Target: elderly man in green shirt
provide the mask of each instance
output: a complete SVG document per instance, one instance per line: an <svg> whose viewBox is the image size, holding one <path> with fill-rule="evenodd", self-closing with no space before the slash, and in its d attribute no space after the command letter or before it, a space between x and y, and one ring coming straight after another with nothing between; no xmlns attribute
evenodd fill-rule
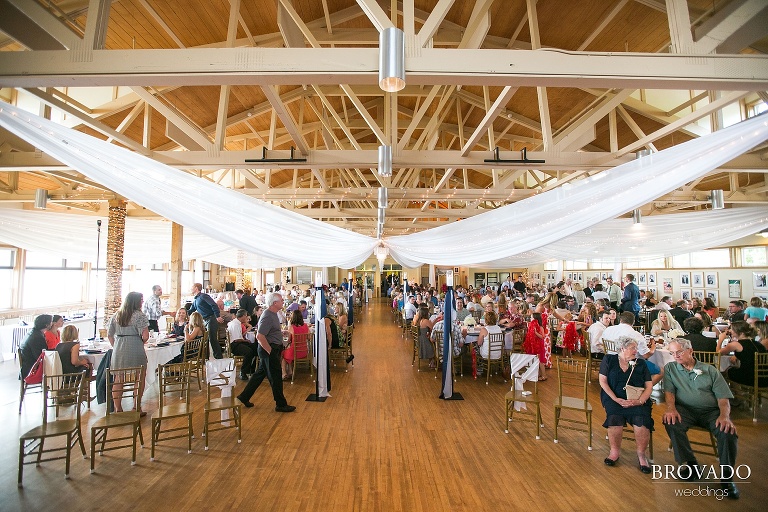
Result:
<svg viewBox="0 0 768 512"><path fill-rule="evenodd" d="M714 366L702 363L694 358L690 341L683 339L677 339L669 344L669 350L676 360L667 364L664 371L664 395L667 409L663 417L664 425L672 443L675 458L678 463L690 467L686 472L678 471L681 475L686 473L692 477L697 463L687 435L688 430L692 425L708 429L717 440L718 454L721 467L735 468L735 462L737 451L737 440L736 429L730 418L730 400L733 396L724 378ZM731 478L723 478L721 486L728 491L727 496L732 499L739 499L739 491Z"/></svg>

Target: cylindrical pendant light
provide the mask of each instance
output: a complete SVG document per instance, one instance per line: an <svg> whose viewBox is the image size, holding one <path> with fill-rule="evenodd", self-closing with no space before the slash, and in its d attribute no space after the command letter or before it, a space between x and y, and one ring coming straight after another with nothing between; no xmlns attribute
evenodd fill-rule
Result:
<svg viewBox="0 0 768 512"><path fill-rule="evenodd" d="M46 209L48 196L47 195L47 189L36 189L34 203L34 207L40 209Z"/></svg>
<svg viewBox="0 0 768 512"><path fill-rule="evenodd" d="M388 192L386 187L379 187L378 192L378 207L381 209L386 209L388 206Z"/></svg>
<svg viewBox="0 0 768 512"><path fill-rule="evenodd" d="M385 210L381 208L379 208L378 211L378 223L380 224L384 224L385 220Z"/></svg>
<svg viewBox="0 0 768 512"><path fill-rule="evenodd" d="M639 209L634 209L632 213L633 224L639 224L642 222L641 215L641 210Z"/></svg>
<svg viewBox="0 0 768 512"><path fill-rule="evenodd" d="M388 177L392 175L392 146L378 146L378 171L381 177Z"/></svg>
<svg viewBox="0 0 768 512"><path fill-rule="evenodd" d="M379 52L379 85L382 90L386 92L394 92L402 90L405 86L405 70L404 63L405 59L404 36L403 31L395 27L391 27L380 31Z"/></svg>
<svg viewBox="0 0 768 512"><path fill-rule="evenodd" d="M724 190L712 190L710 198L712 207L713 211L714 210L724 209Z"/></svg>

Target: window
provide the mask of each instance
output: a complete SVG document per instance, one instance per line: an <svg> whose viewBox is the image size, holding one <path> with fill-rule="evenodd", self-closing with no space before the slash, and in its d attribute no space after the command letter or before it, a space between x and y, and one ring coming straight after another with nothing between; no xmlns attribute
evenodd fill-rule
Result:
<svg viewBox="0 0 768 512"><path fill-rule="evenodd" d="M628 269L661 269L665 268L665 258L657 258L655 259L646 260L638 261L630 261L625 263L624 267Z"/></svg>
<svg viewBox="0 0 768 512"><path fill-rule="evenodd" d="M312 284L312 267L296 267L296 278L298 284Z"/></svg>
<svg viewBox="0 0 768 512"><path fill-rule="evenodd" d="M550 262L545 262L544 266L544 270L554 270L554 271L558 270L558 262L556 261L548 261Z"/></svg>
<svg viewBox="0 0 768 512"><path fill-rule="evenodd" d="M703 268L730 267L730 254L728 249L713 249L711 250L700 251L673 256L672 261L672 268Z"/></svg>
<svg viewBox="0 0 768 512"><path fill-rule="evenodd" d="M746 104L746 113L747 119L758 115L764 112L768 111L768 105L764 101L760 100L756 100L756 101Z"/></svg>
<svg viewBox="0 0 768 512"><path fill-rule="evenodd" d="M588 260L565 260L565 270L582 270L588 268Z"/></svg>
<svg viewBox="0 0 768 512"><path fill-rule="evenodd" d="M743 247L741 250L741 254L742 266L748 267L757 266L764 266L768 265L768 251L766 246L756 246L754 247Z"/></svg>
<svg viewBox="0 0 768 512"><path fill-rule="evenodd" d="M11 306L11 300L13 287L11 285L13 278L13 270L15 255L15 249L0 248L0 282L8 284L0 288L0 309L9 309Z"/></svg>

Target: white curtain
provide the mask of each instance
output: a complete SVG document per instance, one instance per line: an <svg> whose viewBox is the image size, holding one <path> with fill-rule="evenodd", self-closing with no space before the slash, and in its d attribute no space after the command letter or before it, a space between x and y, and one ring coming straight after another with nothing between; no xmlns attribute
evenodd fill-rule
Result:
<svg viewBox="0 0 768 512"><path fill-rule="evenodd" d="M208 245L199 258L234 266L271 267L285 264L349 268L359 265L370 256L378 240L303 216L195 177L109 143L59 125L4 103L0 103L0 125L66 164L121 195L145 207L204 236ZM573 248L566 238L573 236L578 242L587 230L645 204L713 170L768 139L768 116L763 115L708 135L498 209L457 222L409 235L385 239L383 243L397 262L411 268L426 264L503 267L541 262L552 257L571 259ZM722 233L763 229L763 221L744 228L743 220L728 219L721 229ZM659 240L670 240L664 247L648 247L653 254L689 251L686 247L673 251L674 238L658 233ZM595 248L599 251L616 251L615 243L609 241ZM748 215L760 220L768 209L763 207ZM617 258L633 259L623 247ZM85 231L83 241L93 237L92 227ZM582 245L592 243L588 235ZM650 218L643 223L650 230ZM717 238L717 245L728 240Z"/></svg>

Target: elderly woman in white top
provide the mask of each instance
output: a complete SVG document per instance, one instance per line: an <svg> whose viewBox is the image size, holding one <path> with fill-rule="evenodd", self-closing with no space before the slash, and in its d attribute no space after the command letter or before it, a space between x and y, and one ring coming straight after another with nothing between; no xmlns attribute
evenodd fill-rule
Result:
<svg viewBox="0 0 768 512"><path fill-rule="evenodd" d="M481 328L478 338L477 345L478 354L486 360L489 356L489 334L499 334L503 333L502 329L497 324L497 317L495 311L486 311L485 316L486 325ZM494 359L498 359L501 354L496 351L490 355Z"/></svg>

